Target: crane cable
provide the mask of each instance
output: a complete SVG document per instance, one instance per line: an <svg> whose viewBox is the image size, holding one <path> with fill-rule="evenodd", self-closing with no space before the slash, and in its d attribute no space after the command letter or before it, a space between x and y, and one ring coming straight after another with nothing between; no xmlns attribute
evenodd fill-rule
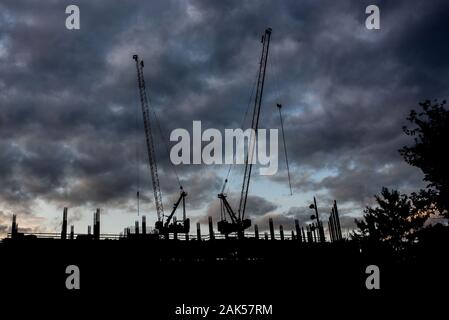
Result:
<svg viewBox="0 0 449 320"><path fill-rule="evenodd" d="M170 158L170 153L167 141L166 139L167 135L164 134L165 130L162 130L161 123L157 115L155 108L151 108L153 109L153 113L155 117L158 129L166 151L169 158ZM178 173L175 166L173 165L170 166L170 167L175 175L178 185L179 185L181 189L182 187Z"/></svg>
<svg viewBox="0 0 449 320"><path fill-rule="evenodd" d="M137 186L136 196L137 204L137 216L141 215L140 214L140 161L139 144L139 140L137 134L136 136L136 156ZM136 135L139 130L138 120L138 116L140 111L140 107L139 102L137 98L135 98L137 109L135 119L135 123ZM139 90L140 89L136 88L137 95L136 93L135 97L139 97Z"/></svg>
<svg viewBox="0 0 449 320"><path fill-rule="evenodd" d="M251 89L251 91L247 106L241 125L241 126L242 131L250 108L257 82L257 73ZM232 171L233 165L235 161L236 155L237 154L233 153L233 161L229 166L225 181L226 184L230 179L230 176ZM230 184L228 184L226 193L230 192L229 191ZM236 145L238 146L239 141L236 141Z"/></svg>
<svg viewBox="0 0 449 320"><path fill-rule="evenodd" d="M278 110L279 110L279 114L281 125L282 134L284 149L286 164L287 171L288 177L289 186L290 190L290 195L293 195L291 181L289 166L287 151L285 138L283 120L281 110L282 106L281 104L277 104Z"/></svg>
<svg viewBox="0 0 449 320"><path fill-rule="evenodd" d="M291 177L289 167L288 157L285 137L283 120L282 115L281 109L283 104L277 103L278 108L281 127L282 135L284 150L288 180L290 192L290 196L291 196L293 195L291 182ZM277 61L276 51L274 49L273 52L272 56L275 61L271 62L271 59L269 62L273 71L272 74L273 72L274 85L278 101L279 101L280 95L280 89L278 77L278 72L277 74L278 69L273 68L273 64L277 64L275 65L278 66Z"/></svg>
<svg viewBox="0 0 449 320"><path fill-rule="evenodd" d="M148 97L150 109L150 113L152 111L153 114L158 128L159 133L168 156L170 159L170 152L169 150L167 141L165 140L166 136L163 131L158 117L156 111L154 107L152 107L151 99L152 98ZM178 184L181 190L183 189L183 188L180 181L179 176L176 169L173 164L169 166L172 170L176 178ZM165 217L164 213L162 213L162 219L166 218Z"/></svg>

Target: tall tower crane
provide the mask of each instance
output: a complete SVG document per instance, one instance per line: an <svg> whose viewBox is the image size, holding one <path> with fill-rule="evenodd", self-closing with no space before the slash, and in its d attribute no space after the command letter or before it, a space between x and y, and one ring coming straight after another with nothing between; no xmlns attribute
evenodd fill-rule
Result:
<svg viewBox="0 0 449 320"><path fill-rule="evenodd" d="M256 139L259 123L260 112L262 100L266 70L268 58L269 47L272 29L268 27L262 37L262 52L259 65L259 70L257 83L255 100L253 110L251 126L252 132L250 137L248 151L245 160L245 167L243 180L238 209L237 214L232 208L228 202L224 193L224 191L227 181L226 179L221 193L217 197L222 201L222 206L231 218L231 221L227 221L224 216L217 224L218 229L221 233L226 235L233 232L237 232L238 236L242 238L244 230L251 226L251 219L245 219L245 212L249 187L253 162L252 160L254 152Z"/></svg>
<svg viewBox="0 0 449 320"><path fill-rule="evenodd" d="M164 223L164 211L157 167L153 137L151 128L149 102L146 91L145 81L143 72L144 62L139 59L138 55L132 55L136 65L138 85L142 112L143 116L145 136L153 189L154 196L157 214L157 220L155 226L159 233L168 237L169 232L188 233L190 228L190 220L185 218L185 198L187 194L181 186L180 196L175 204L171 212ZM176 210L181 202L182 201L183 207L183 222L181 223L174 221L170 224Z"/></svg>
<svg viewBox="0 0 449 320"><path fill-rule="evenodd" d="M160 221L164 213L158 173L152 132L151 129L151 124L149 116L149 102L147 97L144 76L143 74L144 62L139 59L138 55L133 55L136 65L139 92L140 96L141 107L143 115L144 127L147 149L149 161L152 180L153 191L154 195L158 221Z"/></svg>

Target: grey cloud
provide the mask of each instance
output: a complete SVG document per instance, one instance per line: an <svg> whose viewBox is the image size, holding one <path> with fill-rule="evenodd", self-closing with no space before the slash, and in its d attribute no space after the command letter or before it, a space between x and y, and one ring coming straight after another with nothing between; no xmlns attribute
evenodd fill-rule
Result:
<svg viewBox="0 0 449 320"><path fill-rule="evenodd" d="M280 127L275 102L282 102L293 181L296 191L312 191L361 208L384 185L412 190L421 186L421 173L404 163L397 152L397 148L408 142L400 131L408 112L421 99L447 96L448 62L444 59L449 51L446 39L448 5L443 1L423 2L411 1L379 2L382 14L381 31L374 33L364 29L364 9L369 2L288 1L266 2L154 1L143 3L136 1L79 1L82 22L80 31L70 32L64 28L64 9L69 2L30 3L22 1L4 1L0 7L0 109L0 200L5 206L20 205L31 213L34 199L74 206L90 205L124 207L135 195L139 181L145 201L152 201L141 119L138 107L135 72L131 55L138 52L146 63L145 74L152 102L166 133L175 128L190 128L193 120L202 120L205 127L232 128L240 125L256 73L260 51L259 37L265 27L272 26L273 34L261 122L261 127ZM187 193L189 206L215 212L216 194L223 178L206 166L179 166L177 169ZM156 132L158 165L165 202L169 202L177 196L178 186L160 135ZM261 217L277 209L280 204L251 195L247 207L250 215ZM321 169L328 169L336 174L319 179L315 176ZM285 184L285 169L272 180ZM301 215L286 212L285 217L297 217ZM136 144L141 152L136 156Z"/></svg>

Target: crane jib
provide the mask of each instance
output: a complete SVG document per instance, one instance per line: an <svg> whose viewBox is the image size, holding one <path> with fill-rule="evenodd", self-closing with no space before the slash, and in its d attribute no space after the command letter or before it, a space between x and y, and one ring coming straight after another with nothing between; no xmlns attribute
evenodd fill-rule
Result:
<svg viewBox="0 0 449 320"><path fill-rule="evenodd" d="M139 92L144 124L145 136L146 143L152 181L153 191L154 195L157 214L158 221L160 221L164 213L162 201L162 197L157 169L157 165L156 161L154 144L153 139L151 128L151 124L149 114L149 103L148 98L146 93L145 82L143 73L143 69L144 65L142 60L141 62L136 54L132 57L135 60L136 64L138 83Z"/></svg>
<svg viewBox="0 0 449 320"><path fill-rule="evenodd" d="M231 219L231 223L224 218L217 225L220 232L226 235L233 232L237 232L239 238L243 237L244 230L251 226L251 219L245 219L245 212L251 175L255 142L255 134L257 134L259 124L260 112L262 100L267 63L269 47L272 30L271 28L267 28L262 38L263 47L259 65L259 71L257 81L256 97L254 103L251 125L252 133L249 139L249 145L247 154L245 158L245 166L242 186L238 209L237 213L232 209L223 192L227 181L226 178L222 191L218 196L221 201L222 205Z"/></svg>
<svg viewBox="0 0 449 320"><path fill-rule="evenodd" d="M268 56L269 47L272 29L268 28L262 38L263 47L260 60L255 101L253 111L251 128L257 133L259 124L260 112L262 100L264 85ZM238 212L239 219L244 219L251 174L253 163L252 159L254 150L255 137L251 136L250 139L250 147L246 157L244 176L243 180Z"/></svg>

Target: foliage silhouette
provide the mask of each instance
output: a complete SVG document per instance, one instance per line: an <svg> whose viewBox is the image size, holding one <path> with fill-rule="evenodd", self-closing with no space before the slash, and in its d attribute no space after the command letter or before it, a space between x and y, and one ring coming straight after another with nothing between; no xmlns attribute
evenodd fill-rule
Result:
<svg viewBox="0 0 449 320"><path fill-rule="evenodd" d="M444 217L449 218L449 154L446 150L449 137L449 112L445 107L446 101L439 102L435 99L433 103L429 100L419 103L422 110L419 112L412 110L407 120L413 124L413 128L403 127L404 132L409 136L414 137L414 144L411 146L405 146L399 150L400 154L404 157L405 161L411 165L420 168L425 175L424 180L429 182L426 190L420 190L419 193L414 195L420 202L422 206L428 210L437 211Z"/></svg>
<svg viewBox="0 0 449 320"><path fill-rule="evenodd" d="M400 194L397 190L391 190L384 187L379 195L375 195L377 207L366 206L362 220L355 219L355 222L359 230L352 235L354 239L359 240L379 241L388 243L395 249L404 249L409 243L413 243L418 235L429 215L429 212L421 209L421 204L417 198L417 206L414 202L414 196L410 197L404 194Z"/></svg>

